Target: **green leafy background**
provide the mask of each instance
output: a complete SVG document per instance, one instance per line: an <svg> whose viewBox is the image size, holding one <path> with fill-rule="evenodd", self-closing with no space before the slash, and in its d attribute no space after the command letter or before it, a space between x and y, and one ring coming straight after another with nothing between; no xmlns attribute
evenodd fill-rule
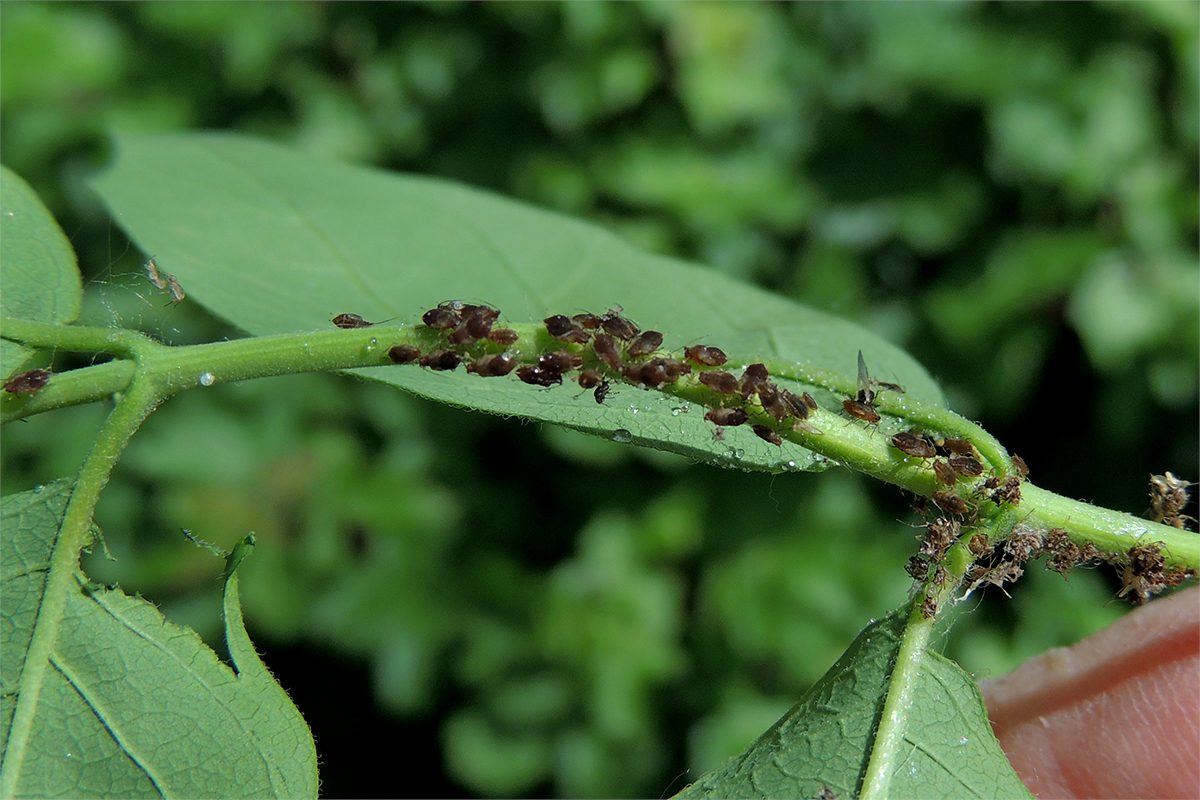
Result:
<svg viewBox="0 0 1200 800"><path fill-rule="evenodd" d="M953 407L981 421L1028 461L1041 485L1136 513L1145 508L1145 475L1166 469L1197 478L1197 6L1193 5L568 4L414 5L218 4L60 5L0 4L0 138L4 163L28 180L63 224L84 269L86 320L141 327L172 342L206 341L237 333L189 302L171 308L137 271L147 255L129 249L85 182L112 155L106 133L216 128L259 134L323 155L458 180L595 221L650 252L692 260L858 322L912 353L939 379ZM182 526L228 547L254 529L260 546L242 568L242 597L252 637L315 730L327 794L662 795L747 746L832 664L869 617L879 617L904 597L913 535L901 497L842 474L773 477L725 471L552 428L454 411L344 378L301 376L186 394L154 416L135 440L97 510L117 561L91 560L88 574L152 597L169 617L218 638L219 586L211 558L177 534ZM1010 601L986 597L960 607L969 616L944 642L947 654L982 675L998 674L1034 652L1075 639L1122 613L1106 575L1085 571L1062 579L1035 568ZM72 473L103 413L83 407L5 428L3 462L5 494ZM402 777L394 769L398 738L407 741Z"/></svg>

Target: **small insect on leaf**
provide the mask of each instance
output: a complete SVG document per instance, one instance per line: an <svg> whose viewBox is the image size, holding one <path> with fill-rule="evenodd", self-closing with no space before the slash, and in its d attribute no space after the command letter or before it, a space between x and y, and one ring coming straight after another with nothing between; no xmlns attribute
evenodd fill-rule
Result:
<svg viewBox="0 0 1200 800"><path fill-rule="evenodd" d="M389 358L393 363L400 364L410 363L421 357L419 349L411 345L403 344L391 347L388 351Z"/></svg>
<svg viewBox="0 0 1200 800"><path fill-rule="evenodd" d="M720 366L726 363L727 357L725 353L717 347L700 345L685 347L684 351L685 357L699 365L706 366Z"/></svg>
<svg viewBox="0 0 1200 800"><path fill-rule="evenodd" d="M742 409L738 408L716 408L708 411L704 418L719 426L739 426L743 424L747 421L748 417L747 413Z"/></svg>
<svg viewBox="0 0 1200 800"><path fill-rule="evenodd" d="M621 315L623 309L619 306L614 306L601 317L601 328L608 334L624 341L628 341L638 334L640 329L636 324Z"/></svg>
<svg viewBox="0 0 1200 800"><path fill-rule="evenodd" d="M177 279L174 275L167 275L168 288L172 298L171 302L176 305L180 303L186 298L186 294Z"/></svg>
<svg viewBox="0 0 1200 800"><path fill-rule="evenodd" d="M167 282L160 272L155 259L152 257L145 263L144 268L148 279L152 285L161 290L167 288Z"/></svg>
<svg viewBox="0 0 1200 800"><path fill-rule="evenodd" d="M529 365L525 365L517 369L517 375L520 380L528 384L547 387L562 384L562 372L544 370L537 366Z"/></svg>
<svg viewBox="0 0 1200 800"><path fill-rule="evenodd" d="M619 351L614 338L607 334L597 334L594 338L592 342L593 349L597 356L611 369L615 372L621 371L621 360Z"/></svg>
<svg viewBox="0 0 1200 800"><path fill-rule="evenodd" d="M422 322L429 328L436 330L447 330L455 328L461 321L459 310L445 303L427 311L422 316Z"/></svg>
<svg viewBox="0 0 1200 800"><path fill-rule="evenodd" d="M752 426L753 432L760 438L767 442L778 446L782 446L782 439L778 433L769 427L757 424Z"/></svg>
<svg viewBox="0 0 1200 800"><path fill-rule="evenodd" d="M951 455L948 459L948 463L956 474L966 477L975 477L981 475L983 471L983 467L980 461L974 457L969 455Z"/></svg>
<svg viewBox="0 0 1200 800"><path fill-rule="evenodd" d="M482 356L476 359L467 366L467 372L477 374L483 377L500 377L508 374L517 366L517 360L515 356L508 352Z"/></svg>
<svg viewBox="0 0 1200 800"><path fill-rule="evenodd" d="M3 387L5 392L16 395L33 395L42 389L48 382L52 374L48 369L34 369L14 376L6 381Z"/></svg>
<svg viewBox="0 0 1200 800"><path fill-rule="evenodd" d="M333 317L331 321L336 327L343 329L352 329L370 327L375 323L367 321L358 314L350 313L342 313Z"/></svg>
<svg viewBox="0 0 1200 800"><path fill-rule="evenodd" d="M765 365L761 363L754 363L747 366L744 371L741 381L741 393L743 397L747 399L757 391L758 387L767 382L769 378L769 374Z"/></svg>
<svg viewBox="0 0 1200 800"><path fill-rule="evenodd" d="M631 341L626 350L627 354L631 357L642 357L648 355L656 350L661 346L663 339L663 333L656 331L648 330L643 332Z"/></svg>
<svg viewBox="0 0 1200 800"><path fill-rule="evenodd" d="M933 457L936 453L934 446L925 436L910 430L895 434L892 438L892 444L900 451L912 457L925 459Z"/></svg>
<svg viewBox="0 0 1200 800"><path fill-rule="evenodd" d="M1015 454L1011 454L1011 460L1014 467L1022 479L1028 478L1029 473L1029 469L1023 458Z"/></svg>
<svg viewBox="0 0 1200 800"><path fill-rule="evenodd" d="M932 495L932 500L939 508L948 513L959 516L963 516L968 513L969 507L965 501L960 497L948 491L941 490L936 492Z"/></svg>
<svg viewBox="0 0 1200 800"><path fill-rule="evenodd" d="M699 373L698 377L699 381L713 391L722 394L730 394L738 392L739 386L737 378L729 372L721 371L704 371Z"/></svg>
<svg viewBox="0 0 1200 800"><path fill-rule="evenodd" d="M882 420L880 416L873 406L866 402L848 398L843 401L843 407L847 414L852 417L866 422L870 424L877 424Z"/></svg>
<svg viewBox="0 0 1200 800"><path fill-rule="evenodd" d="M947 461L938 460L933 461L933 470L938 481L947 485L954 485L957 480L957 474Z"/></svg>
<svg viewBox="0 0 1200 800"><path fill-rule="evenodd" d="M494 328L488 333L487 338L491 341L504 346L509 346L516 343L519 338L519 334L515 330L508 328Z"/></svg>
<svg viewBox="0 0 1200 800"><path fill-rule="evenodd" d="M944 438L940 444L941 448L947 453L961 455L973 455L975 451L973 446L970 441L960 438Z"/></svg>
<svg viewBox="0 0 1200 800"><path fill-rule="evenodd" d="M442 350L430 353L420 357L419 362L420 366L439 371L451 371L456 369L461 362L461 356L457 353L447 350Z"/></svg>

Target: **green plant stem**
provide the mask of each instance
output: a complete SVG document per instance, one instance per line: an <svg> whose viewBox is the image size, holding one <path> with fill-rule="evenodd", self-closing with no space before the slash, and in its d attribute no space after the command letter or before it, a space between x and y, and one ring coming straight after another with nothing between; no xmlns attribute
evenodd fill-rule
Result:
<svg viewBox="0 0 1200 800"><path fill-rule="evenodd" d="M58 537L51 552L44 591L33 626L33 632L17 692L17 699L0 773L0 797L13 797L16 792L16 785L31 736L42 689L49 670L66 604L79 564L80 551L87 545L95 507L101 491L108 481L120 454L133 434L160 401L160 391L151 380L139 379L133 383L102 426L92 449L80 469L74 489L66 507Z"/></svg>
<svg viewBox="0 0 1200 800"><path fill-rule="evenodd" d="M103 365L54 376L45 389L29 398L3 398L3 419L7 421L51 408L110 396L124 388L122 382L136 374L153 378L163 399L185 389L267 376L390 365L387 349L396 344L412 344L424 350L445 346L443 336L420 325L385 325L348 330L334 329L174 347L159 344L140 334L103 328L80 328L0 318L0 336L30 346L123 354L137 361L135 367ZM1138 544L1161 543L1168 566L1200 571L1200 538L1189 532L1060 497L1025 482L1020 512L1040 523L1064 529L1081 543L1090 541L1105 553L1121 554ZM780 431L780 436L833 462L926 497L939 488L928 463L903 456L877 428L826 409L817 409L799 428ZM971 440L997 472L1004 475L1011 463L1005 450L983 429L948 410L908 401L901 396L883 402L880 409L939 431L958 433ZM570 349L548 336L542 324L511 325L521 336L512 349L529 361L546 348ZM664 393L710 407L721 401L693 375L659 388ZM828 386L840 391L842 382L823 374L805 374L801 366L776 365L779 376ZM746 406L752 422L775 428L779 425L754 402ZM977 482L961 481L954 490L970 502ZM999 511L987 501L979 501L981 516L993 516ZM472 347L471 352L495 352L498 346L483 342ZM624 380L610 372L612 380ZM48 400L37 401L44 392Z"/></svg>
<svg viewBox="0 0 1200 800"><path fill-rule="evenodd" d="M1015 514L1007 510L985 525L968 529L942 559L941 564L945 571L945 580L939 585L935 580L934 569L912 599L909 614L895 662L892 666L887 692L859 795L861 800L875 800L888 797L891 780L903 751L907 724L911 717L912 696L920 676L936 621L954 595L974 560L967 543L975 532L984 531L993 539L1006 534L1014 522ZM926 597L930 598L936 610L933 616L927 617L923 609Z"/></svg>

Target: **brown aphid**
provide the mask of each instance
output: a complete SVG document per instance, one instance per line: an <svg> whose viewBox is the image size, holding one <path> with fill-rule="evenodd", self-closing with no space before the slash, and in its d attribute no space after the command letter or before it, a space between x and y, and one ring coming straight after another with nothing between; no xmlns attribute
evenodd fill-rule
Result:
<svg viewBox="0 0 1200 800"><path fill-rule="evenodd" d="M655 351L661 346L663 339L663 333L652 330L647 330L635 337L628 345L626 351L629 356L634 358L646 356Z"/></svg>
<svg viewBox="0 0 1200 800"><path fill-rule="evenodd" d="M1016 454L1012 454L1010 456L1012 463L1018 474L1023 479L1027 479L1029 475L1029 469L1023 458Z"/></svg>
<svg viewBox="0 0 1200 800"><path fill-rule="evenodd" d="M975 457L967 455L951 455L947 460L951 468L959 475L966 477L976 477L982 474L983 470L982 464Z"/></svg>
<svg viewBox="0 0 1200 800"><path fill-rule="evenodd" d="M932 465L936 478L940 483L948 485L954 485L957 480L957 475L952 467L946 461L940 460L935 460Z"/></svg>
<svg viewBox="0 0 1200 800"><path fill-rule="evenodd" d="M619 372L621 369L621 357L615 341L613 337L607 334L597 334L592 341L593 350L596 354L612 371Z"/></svg>
<svg viewBox="0 0 1200 800"><path fill-rule="evenodd" d="M653 359L652 361L638 365L628 365L624 367L623 373L628 380L635 383L639 383L648 388L656 388L669 380L667 371L662 359Z"/></svg>
<svg viewBox="0 0 1200 800"><path fill-rule="evenodd" d="M823 784L815 800L838 800L837 794L827 785Z"/></svg>
<svg viewBox="0 0 1200 800"><path fill-rule="evenodd" d="M509 374L517 365L517 358L511 353L506 352L497 354L481 356L469 364L466 369L483 377L499 377Z"/></svg>
<svg viewBox="0 0 1200 800"><path fill-rule="evenodd" d="M537 365L542 371L564 373L581 366L583 362L583 357L577 354L564 351L554 351L540 356Z"/></svg>
<svg viewBox="0 0 1200 800"><path fill-rule="evenodd" d="M545 327L550 335L556 337L563 335L575 327L575 323L567 316L559 314L548 317L543 320Z"/></svg>
<svg viewBox="0 0 1200 800"><path fill-rule="evenodd" d="M882 418L870 403L861 400L848 398L843 401L843 408L848 415L854 418L859 419L873 425L878 424Z"/></svg>
<svg viewBox="0 0 1200 800"><path fill-rule="evenodd" d="M753 432L760 438L769 443L778 446L782 446L782 439L776 431L764 425L755 424L752 427Z"/></svg>
<svg viewBox="0 0 1200 800"><path fill-rule="evenodd" d="M595 389L594 395L597 403L602 403L610 388L610 384L597 370L591 369L585 369L580 374L578 378L578 382L581 387L585 389Z"/></svg>
<svg viewBox="0 0 1200 800"><path fill-rule="evenodd" d="M668 382L673 382L679 379L683 375L692 373L692 368L690 364L686 362L673 359L667 358L661 360L663 363L663 367L666 372Z"/></svg>
<svg viewBox="0 0 1200 800"><path fill-rule="evenodd" d="M925 459L933 457L936 453L934 446L926 437L910 430L895 434L892 438L892 444L899 450L909 456Z"/></svg>
<svg viewBox="0 0 1200 800"><path fill-rule="evenodd" d="M810 411L803 398L785 389L781 391L782 399L786 406L793 416L800 420L808 418Z"/></svg>
<svg viewBox="0 0 1200 800"><path fill-rule="evenodd" d="M20 373L8 379L3 386L5 392L10 394L27 396L37 393L48 383L52 374L49 370L39 368Z"/></svg>
<svg viewBox="0 0 1200 800"><path fill-rule="evenodd" d="M464 306L463 315L464 325L470 337L474 339L482 339L487 338L500 313L498 309L483 305Z"/></svg>
<svg viewBox="0 0 1200 800"><path fill-rule="evenodd" d="M457 327L461 321L461 317L457 309L445 307L446 303L425 312L422 316L422 322L429 328L436 330L448 330Z"/></svg>
<svg viewBox="0 0 1200 800"><path fill-rule="evenodd" d="M974 447L970 441L962 438L945 438L940 443L941 448L945 450L947 453L961 455L974 455Z"/></svg>
<svg viewBox="0 0 1200 800"><path fill-rule="evenodd" d="M988 537L982 533L977 533L972 535L968 543L968 547L972 554L978 557L984 555L992 549Z"/></svg>
<svg viewBox="0 0 1200 800"><path fill-rule="evenodd" d="M1009 476L999 483L998 487L991 492L990 498L994 504L998 505L1010 504L1015 505L1019 504L1021 499L1020 480L1019 476Z"/></svg>
<svg viewBox="0 0 1200 800"><path fill-rule="evenodd" d="M403 364L410 363L421 357L420 351L417 347L406 344L392 346L388 351L388 356L391 361L396 364Z"/></svg>
<svg viewBox="0 0 1200 800"><path fill-rule="evenodd" d="M963 499L954 493L943 490L939 490L932 495L932 500L939 508L948 513L958 516L963 516L968 513L969 507Z"/></svg>
<svg viewBox="0 0 1200 800"><path fill-rule="evenodd" d="M905 569L908 574L915 580L920 581L924 581L928 574L929 562L923 555L914 555L907 561Z"/></svg>
<svg viewBox="0 0 1200 800"><path fill-rule="evenodd" d="M601 328L608 334L624 341L628 341L638 334L640 329L636 324L621 315L623 309L619 306L614 306L601 317Z"/></svg>
<svg viewBox="0 0 1200 800"><path fill-rule="evenodd" d="M336 327L343 329L349 329L371 327L374 323L367 321L358 314L350 313L342 313L333 317L331 321Z"/></svg>
<svg viewBox="0 0 1200 800"><path fill-rule="evenodd" d="M699 381L713 391L722 394L730 394L738 392L739 388L738 380L735 376L728 372L716 370L717 371L701 371L698 376Z"/></svg>
<svg viewBox="0 0 1200 800"><path fill-rule="evenodd" d="M741 408L717 408L707 411L704 418L719 426L739 426L743 424L747 421L748 417L747 413Z"/></svg>
<svg viewBox="0 0 1200 800"><path fill-rule="evenodd" d="M520 380L528 384L547 387L562 384L562 372L548 372L536 366L530 365L524 365L517 369L517 375Z"/></svg>
<svg viewBox="0 0 1200 800"><path fill-rule="evenodd" d="M938 614L939 608L936 599L930 594L926 594L922 602L921 611L922 616L926 619L933 619Z"/></svg>
<svg viewBox="0 0 1200 800"><path fill-rule="evenodd" d="M814 411L819 408L818 404L810 393L806 391L801 396L804 403L810 410Z"/></svg>
<svg viewBox="0 0 1200 800"><path fill-rule="evenodd" d="M740 389L743 398L747 399L758 390L758 387L767 382L769 378L769 374L765 365L761 363L753 363L746 367L741 378Z"/></svg>
<svg viewBox="0 0 1200 800"><path fill-rule="evenodd" d="M763 407L777 422L781 422L789 415L789 408L785 401L779 388L770 382L764 382L758 386L758 393Z"/></svg>
<svg viewBox="0 0 1200 800"><path fill-rule="evenodd" d="M575 314L571 319L577 325L586 330L595 330L600 327L602 320L599 316L589 313Z"/></svg>
<svg viewBox="0 0 1200 800"><path fill-rule="evenodd" d="M701 345L692 345L684 348L685 357L699 365L706 366L720 366L726 363L727 357L725 353L717 347Z"/></svg>
<svg viewBox="0 0 1200 800"><path fill-rule="evenodd" d="M448 350L441 350L432 352L421 357L418 362L421 366L440 371L451 371L457 368L462 359L459 354Z"/></svg>
<svg viewBox="0 0 1200 800"><path fill-rule="evenodd" d="M519 334L515 330L508 328L492 328L487 335L488 340L503 346L509 346L516 343L519 338Z"/></svg>
<svg viewBox="0 0 1200 800"><path fill-rule="evenodd" d="M941 587L945 585L949 577L947 570L943 566L938 566L934 573L932 581L936 586Z"/></svg>

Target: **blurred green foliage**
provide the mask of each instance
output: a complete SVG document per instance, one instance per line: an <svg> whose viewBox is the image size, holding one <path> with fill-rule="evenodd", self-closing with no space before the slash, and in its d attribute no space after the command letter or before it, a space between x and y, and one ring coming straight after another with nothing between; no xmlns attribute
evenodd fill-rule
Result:
<svg viewBox="0 0 1200 800"><path fill-rule="evenodd" d="M191 303L165 308L136 272L145 255L130 252L83 183L105 158L107 131L230 128L288 141L317 154L455 178L601 222L644 247L698 261L864 323L909 349L942 380L956 407L980 420L1029 461L1041 485L1139 513L1149 470L1197 477L1197 142L1200 6L1176 2L1100 4L378 4L240 3L44 4L9 1L0 6L0 133L4 161L42 193L78 249L88 285L88 321L137 327L181 343L236 334ZM153 597L174 618L213 634L220 565L177 533L181 527L228 547L252 529L261 544L243 570L247 620L273 641L300 641L370 662L379 707L440 730L446 778L436 763L403 765L404 784L418 794L658 796L685 767L692 777L743 748L826 669L864 623L903 600L914 533L900 497L844 475L778 477L726 473L560 431L454 412L347 379L307 375L187 394L154 416L135 440L97 512L116 562L93 557L90 573ZM1034 569L1013 600L968 598L946 652L985 676L1102 626L1121 612L1103 575L1079 570L1067 582ZM73 472L103 413L82 407L7 427L2 451L6 493ZM394 771L349 776L327 761L322 775L329 794L398 794ZM359 720L311 719L318 739L353 735Z"/></svg>

